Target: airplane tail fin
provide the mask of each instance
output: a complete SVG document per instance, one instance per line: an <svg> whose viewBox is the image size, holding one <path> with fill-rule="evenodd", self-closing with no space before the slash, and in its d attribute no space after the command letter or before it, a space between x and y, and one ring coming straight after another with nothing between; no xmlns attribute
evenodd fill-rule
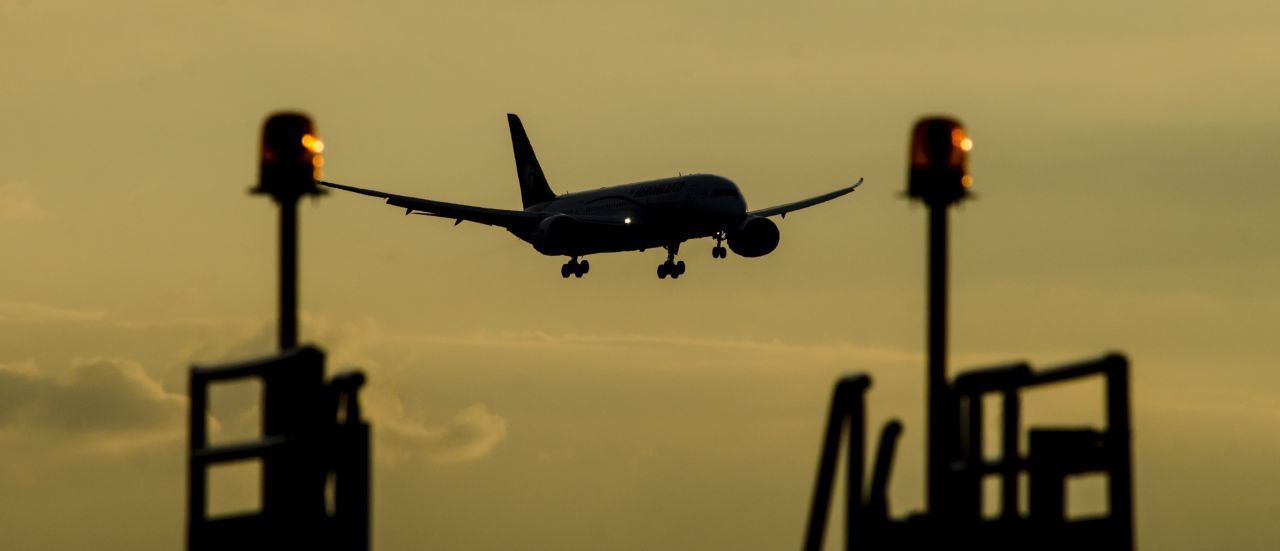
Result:
<svg viewBox="0 0 1280 551"><path fill-rule="evenodd" d="M529 139L518 116L514 114L507 114L523 203L525 208L554 199L556 196L550 187L537 160Z"/></svg>

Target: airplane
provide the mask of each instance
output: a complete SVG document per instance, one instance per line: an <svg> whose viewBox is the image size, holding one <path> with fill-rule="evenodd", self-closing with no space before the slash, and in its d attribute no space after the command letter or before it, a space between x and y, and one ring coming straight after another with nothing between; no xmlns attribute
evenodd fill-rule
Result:
<svg viewBox="0 0 1280 551"><path fill-rule="evenodd" d="M417 214L455 220L455 226L464 221L504 228L543 255L571 257L561 268L562 278L581 277L591 269L585 255L663 247L667 252L667 260L656 268L658 277L676 279L685 273L685 262L674 259L685 240L711 237L717 241L712 251L713 258L727 258L727 249L743 257L761 257L773 251L779 243L780 231L770 218L826 202L854 191L863 181L825 194L751 212L734 181L712 174L692 174L559 195L551 190L518 115L507 114L524 210L512 210L465 205L407 196L323 181L320 185L384 199L387 204L405 209L406 214Z"/></svg>

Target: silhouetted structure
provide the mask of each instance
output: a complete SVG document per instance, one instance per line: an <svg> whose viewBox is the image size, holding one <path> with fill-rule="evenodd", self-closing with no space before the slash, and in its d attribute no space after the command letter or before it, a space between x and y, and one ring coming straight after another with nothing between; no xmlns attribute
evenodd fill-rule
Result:
<svg viewBox="0 0 1280 551"><path fill-rule="evenodd" d="M252 192L270 194L281 207L280 240L280 270L279 355L224 366L192 367L189 384L191 405L189 435L187 548L192 551L314 549L341 551L366 551L369 547L369 456L370 426L362 420L358 393L366 378L359 372L344 373L326 381L323 351L312 346L297 348L296 203L301 196L322 193L316 184L323 161L323 147L309 118L296 112L271 115L264 126L259 184ZM246 379L261 381L261 437L253 441L214 446L208 443L208 393L210 384ZM244 462L258 462L261 468L260 510L213 518L208 515L208 481L210 468Z"/></svg>
<svg viewBox="0 0 1280 551"><path fill-rule="evenodd" d="M952 504L945 514L932 511L895 520L888 516L887 486L901 424L891 419L883 429L870 481L864 480L866 448L865 394L872 381L865 375L848 376L837 384L825 433L804 547L808 551L821 550L837 467L836 462L842 440L846 438L846 549L1058 549L1125 550L1133 548L1133 515L1127 361L1121 355L1109 355L1098 360L1035 372L1025 364L970 371L956 378L950 388L959 398L959 407L944 413L964 439L958 456L949 458L945 480L951 491ZM1034 427L1021 430L1021 390L1097 375L1105 377L1107 426L1103 429L1072 427ZM1068 476L1092 473L1105 474L1108 482L1107 513L1103 516L1067 519L1064 488ZM983 457L983 396L997 393L1002 399L1001 452L993 461ZM1001 480L998 515L984 517L983 481L994 476ZM1018 507L1024 483L1029 497L1025 514ZM1027 454L1019 453L1021 443L1027 443Z"/></svg>
<svg viewBox="0 0 1280 551"><path fill-rule="evenodd" d="M325 382L323 351L306 346L276 356L230 365L192 368L190 375L191 416L190 421L187 542L189 550L300 549L367 550L369 521L369 427L361 418L358 392L365 379L360 372L345 373ZM209 385L242 379L257 379L262 383L261 440L217 446L209 446L207 420ZM211 467L245 461L261 462L261 511L211 519L207 514L207 475Z"/></svg>
<svg viewBox="0 0 1280 551"><path fill-rule="evenodd" d="M1065 549L1124 550L1133 549L1133 521L1128 366L1125 357L1115 354L1093 361L1034 373L1026 363L968 372L949 381L946 370L947 323L947 208L969 196L968 154L972 143L958 121L942 118L921 119L912 133L908 195L923 201L929 209L927 410L926 511L900 520L888 517L887 489L901 423L890 420L882 431L870 482L865 481L865 395L872 381L865 375L846 377L836 385L822 448L804 548L808 551L821 550L844 429L847 425L846 549ZM1106 428L1035 427L1022 434L1021 390L1096 375L1106 378ZM1070 475L1105 473L1108 483L1107 514L1095 518L1067 519L1065 482ZM992 462L983 456L983 397L989 393L1001 396L1000 456ZM1000 481L999 514L992 518L984 517L983 481L994 476ZM1028 497L1026 515L1018 507L1025 476ZM1027 454L1020 453L1022 442L1027 442Z"/></svg>

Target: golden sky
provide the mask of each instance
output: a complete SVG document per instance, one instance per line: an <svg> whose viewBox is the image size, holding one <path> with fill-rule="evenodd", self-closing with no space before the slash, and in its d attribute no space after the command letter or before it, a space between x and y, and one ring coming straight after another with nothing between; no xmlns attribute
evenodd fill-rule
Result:
<svg viewBox="0 0 1280 551"><path fill-rule="evenodd" d="M1280 98L1280 5L1265 1L1023 2L823 2L756 5L725 1L208 2L0 0L0 464L0 534L7 549L176 549L182 542L187 367L270 352L274 317L275 208L251 196L260 121L281 107L310 111L326 141L327 177L335 181L442 200L507 208L520 205L504 114L520 113L552 186L560 193L696 171L735 179L754 209L814 195L866 178L855 194L781 220L782 244L767 258L712 260L709 240L684 245L688 273L677 282L654 277L661 251L593 256L590 276L565 282L559 264L495 228L408 216L367 197L334 193L302 207L302 336L329 349L334 367L361 366L371 378L365 397L375 429L374 542L376 549L779 549L800 543L830 386L842 372L872 373L872 423L899 416L907 425L890 492L895 515L921 508L924 210L903 200L907 131L921 114L953 113L970 127L977 198L953 213L953 365L962 368L1025 358L1040 367L1120 349L1133 359L1137 529L1141 548L1174 550L1275 548L1280 510L1280 350L1275 168ZM1099 421L1098 384L1029 395L1032 421L1077 424ZM253 418L251 391L214 396L221 436L241 434ZM230 477L213 490L233 505L250 497L245 479Z"/></svg>

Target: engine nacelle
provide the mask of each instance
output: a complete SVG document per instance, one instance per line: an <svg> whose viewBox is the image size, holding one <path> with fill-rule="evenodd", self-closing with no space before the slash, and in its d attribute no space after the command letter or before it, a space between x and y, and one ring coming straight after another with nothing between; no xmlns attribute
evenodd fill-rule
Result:
<svg viewBox="0 0 1280 551"><path fill-rule="evenodd" d="M780 239L780 233L776 223L764 217L750 216L738 228L731 230L727 233L728 246L735 254L745 257L758 257L771 253L777 246Z"/></svg>
<svg viewBox="0 0 1280 551"><path fill-rule="evenodd" d="M559 255L568 253L577 232L578 222L569 216L563 215L555 215L542 220L533 234L532 244L540 253L548 255Z"/></svg>

